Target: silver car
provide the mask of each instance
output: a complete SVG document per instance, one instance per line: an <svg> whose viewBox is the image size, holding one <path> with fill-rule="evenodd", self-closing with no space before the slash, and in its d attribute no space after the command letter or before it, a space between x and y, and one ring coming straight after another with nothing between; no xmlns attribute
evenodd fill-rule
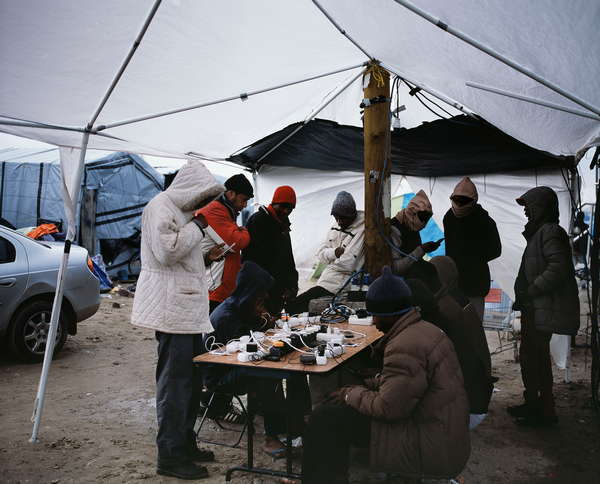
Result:
<svg viewBox="0 0 600 484"><path fill-rule="evenodd" d="M29 362L41 361L44 355L59 266L63 255L64 244L57 242L42 242L31 239L5 227L0 226L0 339L8 341L9 348L19 359ZM78 322L90 317L96 313L100 302L98 280L91 270L91 262L85 249L74 245L71 248L60 320L57 336L55 354L62 348L67 338L67 334L76 335Z"/></svg>

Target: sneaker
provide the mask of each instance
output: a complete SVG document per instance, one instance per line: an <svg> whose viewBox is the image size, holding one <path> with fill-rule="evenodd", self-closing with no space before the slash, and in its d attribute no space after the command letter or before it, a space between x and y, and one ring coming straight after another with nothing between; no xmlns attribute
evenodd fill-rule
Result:
<svg viewBox="0 0 600 484"><path fill-rule="evenodd" d="M516 418L522 418L530 416L537 415L538 409L524 402L523 404L512 406L507 407L508 414Z"/></svg>
<svg viewBox="0 0 600 484"><path fill-rule="evenodd" d="M214 453L212 451L198 448L199 447L195 447L190 450L189 455L190 459L194 462L213 462L215 459Z"/></svg>
<svg viewBox="0 0 600 484"><path fill-rule="evenodd" d="M525 417L519 418L515 421L518 425L526 427L541 428L550 427L556 425L558 422L558 417L556 416L530 415Z"/></svg>
<svg viewBox="0 0 600 484"><path fill-rule="evenodd" d="M189 461L176 464L157 464L157 474L165 476L175 477L180 479L187 480L203 479L209 476L207 468L203 466L199 466Z"/></svg>
<svg viewBox="0 0 600 484"><path fill-rule="evenodd" d="M275 459L277 459L285 457L286 448L285 447L278 438L271 436L266 436L265 441L262 447L263 451L270 456Z"/></svg>

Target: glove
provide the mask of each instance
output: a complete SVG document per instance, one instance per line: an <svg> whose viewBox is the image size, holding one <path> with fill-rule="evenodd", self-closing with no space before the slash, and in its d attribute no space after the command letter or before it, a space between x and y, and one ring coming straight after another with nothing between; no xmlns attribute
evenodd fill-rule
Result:
<svg viewBox="0 0 600 484"><path fill-rule="evenodd" d="M429 241L422 244L421 247L425 253L429 253L434 251L438 249L442 243L441 242Z"/></svg>

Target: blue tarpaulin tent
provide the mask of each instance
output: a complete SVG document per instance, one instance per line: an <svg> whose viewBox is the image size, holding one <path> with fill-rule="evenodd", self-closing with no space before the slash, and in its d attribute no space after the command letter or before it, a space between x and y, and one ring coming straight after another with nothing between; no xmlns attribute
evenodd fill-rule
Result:
<svg viewBox="0 0 600 484"><path fill-rule="evenodd" d="M98 159L86 161L79 206L86 190L95 190L95 238L98 244L93 252L98 253L107 241L123 240L135 237L139 232L143 208L149 200L163 189L164 177L138 155L122 152L116 152ZM18 228L36 226L45 221L57 223L59 227L66 221L61 188L61 175L58 149L35 150L29 149L0 149L0 216ZM132 251L118 248L112 255L116 258L122 252ZM133 253L123 259L129 259Z"/></svg>

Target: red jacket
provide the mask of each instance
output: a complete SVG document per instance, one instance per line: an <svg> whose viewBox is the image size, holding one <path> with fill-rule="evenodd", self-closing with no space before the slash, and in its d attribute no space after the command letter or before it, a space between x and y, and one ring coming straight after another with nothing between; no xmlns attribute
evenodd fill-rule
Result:
<svg viewBox="0 0 600 484"><path fill-rule="evenodd" d="M230 252L226 257L221 285L213 291L209 291L209 300L214 301L221 302L231 295L236 286L236 281L237 275L241 267L241 258L240 251L248 246L250 242L250 235L246 228L240 227L236 224L232 210L219 200L214 200L199 211L205 216L208 223L223 240L226 244L231 245L235 243L234 252Z"/></svg>

